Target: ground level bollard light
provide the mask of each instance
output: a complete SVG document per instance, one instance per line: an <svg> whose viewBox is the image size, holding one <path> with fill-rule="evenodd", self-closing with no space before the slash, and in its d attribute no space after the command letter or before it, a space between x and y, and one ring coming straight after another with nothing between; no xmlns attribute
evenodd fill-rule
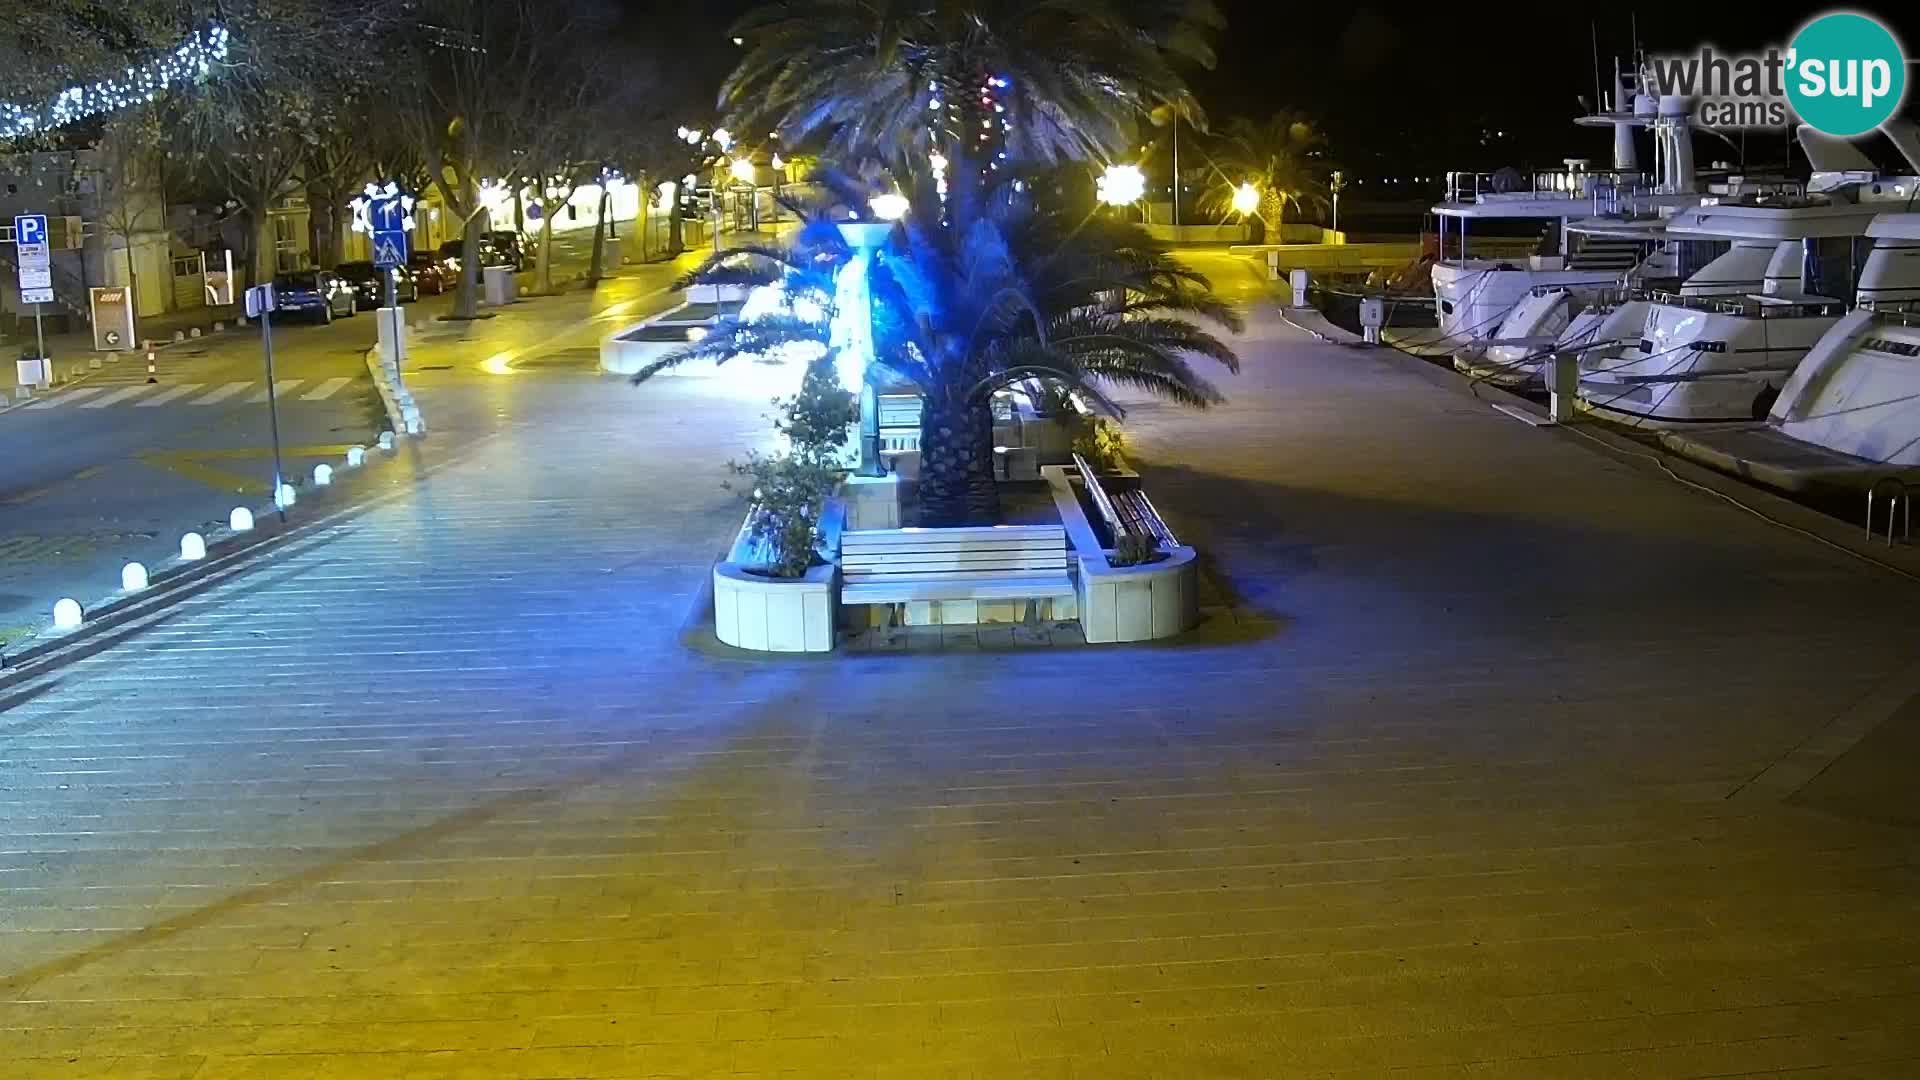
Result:
<svg viewBox="0 0 1920 1080"><path fill-rule="evenodd" d="M365 456L365 447L355 446L348 449L346 453L346 464L350 467L358 467L363 465Z"/></svg>
<svg viewBox="0 0 1920 1080"><path fill-rule="evenodd" d="M384 451L391 451L394 447L394 434L390 432L383 432L379 435L378 442L379 448Z"/></svg>
<svg viewBox="0 0 1920 1080"><path fill-rule="evenodd" d="M237 533L251 531L254 527L254 519L250 510L244 507L237 507L231 512L229 523L230 530Z"/></svg>
<svg viewBox="0 0 1920 1080"><path fill-rule="evenodd" d="M316 487L323 487L330 486L333 475L333 470L331 466L323 463L315 466L313 473L313 482Z"/></svg>
<svg viewBox="0 0 1920 1080"><path fill-rule="evenodd" d="M55 630L71 630L79 628L83 620L83 610L78 601L71 598L61 598L53 607L53 622Z"/></svg>
<svg viewBox="0 0 1920 1080"><path fill-rule="evenodd" d="M282 483L275 493L275 503L278 508L283 510L296 504L297 494L292 485Z"/></svg>
<svg viewBox="0 0 1920 1080"><path fill-rule="evenodd" d="M146 589L149 585L149 577L147 569L140 562L129 562L122 570L122 591L135 592Z"/></svg>
<svg viewBox="0 0 1920 1080"><path fill-rule="evenodd" d="M183 561L199 561L205 559L207 552L205 538L197 532L188 532L182 536L180 543L180 556Z"/></svg>

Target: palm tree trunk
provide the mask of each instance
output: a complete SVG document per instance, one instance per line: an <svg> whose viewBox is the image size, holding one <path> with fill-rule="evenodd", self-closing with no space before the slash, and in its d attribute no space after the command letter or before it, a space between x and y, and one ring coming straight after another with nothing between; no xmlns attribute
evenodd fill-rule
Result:
<svg viewBox="0 0 1920 1080"><path fill-rule="evenodd" d="M991 406L984 402L969 404L944 395L927 399L921 414L919 497L921 526L992 525L999 521L998 493L993 471Z"/></svg>
<svg viewBox="0 0 1920 1080"><path fill-rule="evenodd" d="M1285 197L1270 187L1263 193L1261 215L1266 232L1264 242L1268 244L1277 244L1284 243L1284 221Z"/></svg>

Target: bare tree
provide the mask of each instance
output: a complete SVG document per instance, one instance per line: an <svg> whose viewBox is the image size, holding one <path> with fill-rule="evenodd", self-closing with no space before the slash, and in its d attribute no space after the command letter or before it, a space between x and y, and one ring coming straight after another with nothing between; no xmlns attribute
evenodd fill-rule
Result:
<svg viewBox="0 0 1920 1080"><path fill-rule="evenodd" d="M588 123L571 88L579 79L580 50L612 16L603 0L421 0L405 5L416 20L406 36L411 55L405 67L415 80L397 103L424 154L426 170L450 212L463 227L461 278L452 317L469 319L477 315L480 239L485 227L481 180L493 179L514 190L539 167L533 152L555 123Z"/></svg>
<svg viewBox="0 0 1920 1080"><path fill-rule="evenodd" d="M199 169L244 212L250 223L250 279L256 283L270 278L277 269L271 212L291 192L327 134L352 121L344 104L385 58L365 50L365 41L379 39L387 10L351 0L225 0L223 6L232 35L229 57L198 92L170 101L170 120L184 137L170 145L183 162Z"/></svg>
<svg viewBox="0 0 1920 1080"><path fill-rule="evenodd" d="M95 196L102 228L123 247L130 310L137 314L139 289L135 260L136 242L143 237L165 232L165 210L157 181L161 172L157 127L150 113L136 112L121 117L106 126L93 151Z"/></svg>

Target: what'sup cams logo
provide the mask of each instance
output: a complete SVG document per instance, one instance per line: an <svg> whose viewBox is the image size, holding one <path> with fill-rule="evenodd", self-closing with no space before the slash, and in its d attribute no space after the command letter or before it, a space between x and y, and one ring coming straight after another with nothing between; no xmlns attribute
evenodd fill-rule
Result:
<svg viewBox="0 0 1920 1080"><path fill-rule="evenodd" d="M1901 44L1884 24L1869 15L1837 11L1816 17L1801 28L1786 48L1771 47L1760 53L1726 54L1707 46L1692 54L1672 54L1649 57L1648 87L1662 96L1674 95L1698 99L1697 119L1703 125L1719 128L1760 128L1785 126L1791 114L1829 136L1852 137L1869 132L1893 116L1905 100L1908 66Z"/></svg>

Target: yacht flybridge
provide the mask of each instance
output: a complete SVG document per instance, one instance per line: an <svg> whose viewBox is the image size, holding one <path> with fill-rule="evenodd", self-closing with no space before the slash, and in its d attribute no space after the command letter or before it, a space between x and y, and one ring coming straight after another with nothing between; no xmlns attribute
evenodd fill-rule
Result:
<svg viewBox="0 0 1920 1080"><path fill-rule="evenodd" d="M1583 126L1610 126L1614 133L1613 168L1592 170L1583 159L1567 159L1564 169L1535 175L1529 188L1479 174L1449 173L1446 201L1433 207L1438 231L1438 259L1432 270L1438 323L1448 351L1471 362L1490 344L1506 336L1535 337L1539 334L1505 335L1501 324L1538 288L1593 294L1626 287L1629 274L1652 279L1674 268L1658 263L1641 271L1641 263L1661 250L1657 224L1664 216L1712 197L1788 190L1784 181L1735 175L1723 165L1701 173L1694 168L1689 100L1637 92L1638 77L1628 75L1617 82L1613 109L1578 119ZM1475 255L1473 234L1495 222L1532 228L1542 250L1528 256ZM1647 127L1654 135L1654 170L1640 172L1634 130ZM1573 226L1586 219L1649 225L1636 234Z"/></svg>

